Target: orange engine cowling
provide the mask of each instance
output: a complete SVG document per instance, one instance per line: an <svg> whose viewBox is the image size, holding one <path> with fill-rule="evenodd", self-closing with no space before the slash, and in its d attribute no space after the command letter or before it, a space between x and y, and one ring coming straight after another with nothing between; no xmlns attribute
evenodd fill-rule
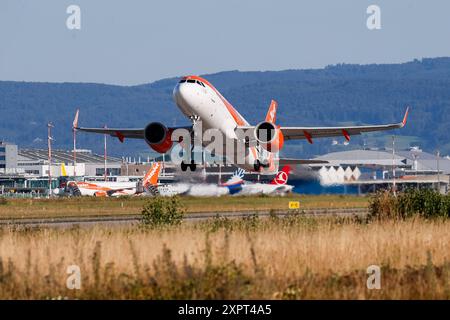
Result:
<svg viewBox="0 0 450 320"><path fill-rule="evenodd" d="M172 130L168 128L162 124L158 122L154 122L149 124L145 128L144 133L145 139L147 143L151 148L159 153L165 153L172 147L173 143L171 139Z"/></svg>
<svg viewBox="0 0 450 320"><path fill-rule="evenodd" d="M284 144L284 137L279 127L274 124L270 122L265 121L258 124L255 128L255 137L259 144L266 150L270 152L277 152L281 150Z"/></svg>
<svg viewBox="0 0 450 320"><path fill-rule="evenodd" d="M104 191L98 191L94 193L94 196L97 197L107 197L107 193Z"/></svg>

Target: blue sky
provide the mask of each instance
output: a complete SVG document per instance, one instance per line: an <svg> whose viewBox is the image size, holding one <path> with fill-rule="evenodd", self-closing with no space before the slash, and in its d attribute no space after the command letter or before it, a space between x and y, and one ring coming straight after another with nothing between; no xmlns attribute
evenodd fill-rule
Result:
<svg viewBox="0 0 450 320"><path fill-rule="evenodd" d="M297 0L229 0L225 1L203 0L128 1L94 0L27 0L1 0L0 5L0 80L64 82L93 82L128 85L145 83L167 77L189 74L202 74L228 70L273 70L315 68L338 63L396 63L424 57L450 56L450 0L419 1L415 0L344 0L340 1L330 0L301 1ZM368 30L366 26L367 8L371 3L381 7L381 30ZM66 28L67 8L71 3L81 7L81 30L70 30Z"/></svg>

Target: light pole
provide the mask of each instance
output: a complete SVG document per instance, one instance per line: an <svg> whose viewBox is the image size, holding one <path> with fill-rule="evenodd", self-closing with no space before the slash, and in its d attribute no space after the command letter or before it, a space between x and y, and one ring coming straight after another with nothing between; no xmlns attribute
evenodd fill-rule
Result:
<svg viewBox="0 0 450 320"><path fill-rule="evenodd" d="M48 179L49 197L53 196L52 195L52 177L51 173L52 163L52 153L51 144L53 139L51 135L51 128L53 128L54 127L51 122L48 122L47 126L48 130L48 168L49 166L48 175Z"/></svg>
<svg viewBox="0 0 450 320"><path fill-rule="evenodd" d="M440 171L439 164L440 152L441 151L437 150L437 173L438 177L437 175L438 187L438 193L440 193Z"/></svg>
<svg viewBox="0 0 450 320"><path fill-rule="evenodd" d="M76 176L76 129L78 126L78 121L79 111L77 108L76 114L74 119L72 128L73 132L73 153L74 173L74 179Z"/></svg>
<svg viewBox="0 0 450 320"><path fill-rule="evenodd" d="M108 135L104 134L104 180L106 183L107 179L107 136ZM105 130L107 128L106 123L104 126Z"/></svg>
<svg viewBox="0 0 450 320"><path fill-rule="evenodd" d="M395 198L396 196L396 185L395 168L395 137L393 134L392 139L392 163L393 181L393 194Z"/></svg>

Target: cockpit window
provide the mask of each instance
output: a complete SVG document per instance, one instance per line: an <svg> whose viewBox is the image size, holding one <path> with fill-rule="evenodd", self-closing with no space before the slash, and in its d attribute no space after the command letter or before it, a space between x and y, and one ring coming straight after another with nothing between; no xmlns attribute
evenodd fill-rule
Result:
<svg viewBox="0 0 450 320"><path fill-rule="evenodd" d="M204 87L206 86L201 82L197 80L196 83Z"/></svg>
<svg viewBox="0 0 450 320"><path fill-rule="evenodd" d="M187 81L185 79L181 79L183 80L179 81L179 83L185 83Z"/></svg>
<svg viewBox="0 0 450 320"><path fill-rule="evenodd" d="M195 80L191 79L187 80L188 83L195 83Z"/></svg>

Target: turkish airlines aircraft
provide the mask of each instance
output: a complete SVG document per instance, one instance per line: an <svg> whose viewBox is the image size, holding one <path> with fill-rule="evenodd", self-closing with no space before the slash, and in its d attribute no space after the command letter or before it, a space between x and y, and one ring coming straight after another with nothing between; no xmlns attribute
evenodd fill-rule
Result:
<svg viewBox="0 0 450 320"><path fill-rule="evenodd" d="M284 166L277 174L273 180L269 183L255 183L243 180L244 175L244 171L238 171L226 182L221 186L225 186L229 188L230 194L237 195L256 195L260 194L271 195L283 195L292 192L294 186L287 184L289 174L291 170L291 166Z"/></svg>
<svg viewBox="0 0 450 320"><path fill-rule="evenodd" d="M202 124L201 134L210 129L220 130L224 138L224 146L228 140L232 145L239 140L245 144L245 159L236 160L239 156L235 150L233 154L228 155L225 148L222 154L228 161L247 171L254 171L262 173L274 173L278 171L278 165L297 164L328 163L325 161L293 159L279 159L278 154L286 140L306 139L311 145L316 138L343 136L346 140L350 140L350 135L358 135L362 133L395 129L404 127L406 123L408 112L407 108L402 122L392 124L334 127L288 127L276 125L277 102L272 100L265 120L254 126L250 125L236 109L224 98L214 86L205 79L198 76L187 76L182 78L173 90L173 97L177 106L185 116L191 120L192 125L187 127L169 127L157 122L151 122L144 128L131 129L115 128L88 128L78 127L78 110L73 125L74 130L104 134L108 134L118 138L122 143L126 138L143 139L154 150L160 153L167 153L173 145L172 134L176 129L186 129L193 133L200 119ZM189 163L181 162L181 168L184 172L188 167L193 171L197 168L193 160ZM245 136L241 135L242 130L249 134ZM203 147L209 145L203 142Z"/></svg>

